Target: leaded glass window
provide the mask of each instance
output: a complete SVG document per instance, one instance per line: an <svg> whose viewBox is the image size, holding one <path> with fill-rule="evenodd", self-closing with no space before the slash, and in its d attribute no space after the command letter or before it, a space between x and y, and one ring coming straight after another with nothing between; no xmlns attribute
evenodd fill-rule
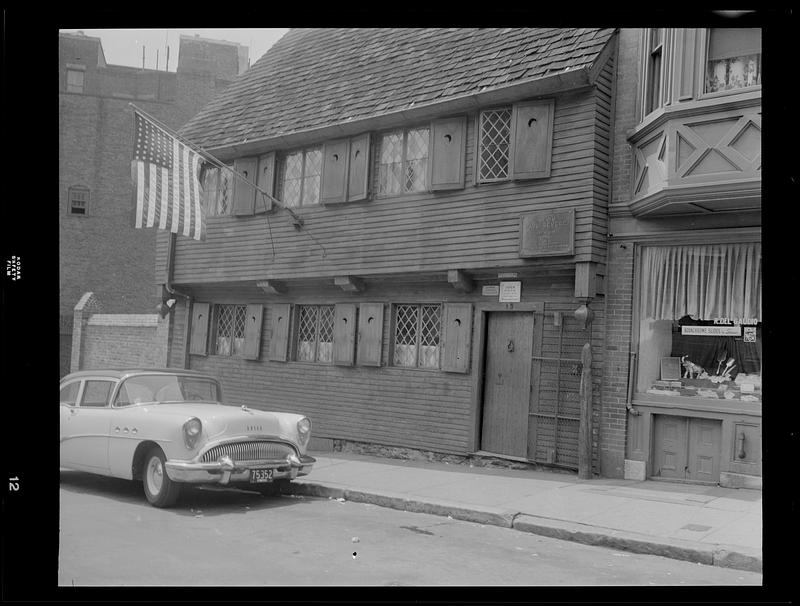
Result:
<svg viewBox="0 0 800 606"><path fill-rule="evenodd" d="M296 357L298 361L332 363L333 357L334 305L304 305L299 307L297 334L298 336Z"/></svg>
<svg viewBox="0 0 800 606"><path fill-rule="evenodd" d="M427 368L438 368L440 355L441 313L441 305L437 304L414 305L400 304L395 307L395 333L393 359L393 364L397 366Z"/></svg>
<svg viewBox="0 0 800 606"><path fill-rule="evenodd" d="M286 155L280 164L279 169L278 189L277 196L287 207L294 207L311 205L319 203L322 160L321 148L314 148L294 152Z"/></svg>
<svg viewBox="0 0 800 606"><path fill-rule="evenodd" d="M204 170L202 177L202 198L207 216L214 216L227 215L231 213L232 205L233 174L230 168L209 167Z"/></svg>
<svg viewBox="0 0 800 606"><path fill-rule="evenodd" d="M216 305L216 324L215 351L216 355L241 355L244 351L246 316L246 305Z"/></svg>
<svg viewBox="0 0 800 606"><path fill-rule="evenodd" d="M503 180L509 177L511 118L512 112L511 108L502 108L480 112L480 126L479 181L484 182Z"/></svg>
<svg viewBox="0 0 800 606"><path fill-rule="evenodd" d="M427 191L428 166L429 128L420 128L402 131L387 133L382 136L380 150L380 160L378 172L378 192L385 195Z"/></svg>

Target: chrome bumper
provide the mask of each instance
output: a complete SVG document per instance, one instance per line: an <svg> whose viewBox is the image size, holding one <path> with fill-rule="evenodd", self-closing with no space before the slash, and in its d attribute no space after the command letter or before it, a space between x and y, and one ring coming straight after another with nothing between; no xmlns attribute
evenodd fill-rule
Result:
<svg viewBox="0 0 800 606"><path fill-rule="evenodd" d="M173 481L186 483L225 484L236 482L249 482L251 469L273 469L273 479L290 479L309 474L316 460L312 457L305 455L298 457L291 455L285 459L254 461L235 461L224 457L214 462L192 462L168 460L165 465L168 476Z"/></svg>

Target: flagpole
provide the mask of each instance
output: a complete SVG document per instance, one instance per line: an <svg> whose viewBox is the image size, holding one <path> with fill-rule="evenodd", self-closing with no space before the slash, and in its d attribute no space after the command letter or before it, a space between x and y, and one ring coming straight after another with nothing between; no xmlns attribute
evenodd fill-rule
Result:
<svg viewBox="0 0 800 606"><path fill-rule="evenodd" d="M198 145L191 142L151 115L132 103L128 103L132 108L164 130L208 160L213 164L228 171L272 201L277 207L286 210L293 218L298 229L303 226L304 222L302 218L295 213L292 209L284 205L273 196L269 194L254 183Z"/></svg>

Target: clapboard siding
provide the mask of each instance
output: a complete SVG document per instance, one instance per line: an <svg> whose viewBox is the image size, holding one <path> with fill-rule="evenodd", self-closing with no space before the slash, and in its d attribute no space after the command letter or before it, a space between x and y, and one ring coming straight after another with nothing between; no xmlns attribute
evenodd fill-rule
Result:
<svg viewBox="0 0 800 606"><path fill-rule="evenodd" d="M519 215L535 210L574 208L576 213L575 256L559 260L603 262L605 217L596 207L605 207L608 192L597 187L608 181L608 100L593 90L556 97L550 178L475 185L476 112L467 115L465 189L392 197L374 196L369 201L295 209L305 220L305 230L296 231L287 212L247 217L212 217L208 219L207 240L200 242L178 236L173 280L177 284L196 284L224 281L329 277L351 273L376 275L412 271L437 272L453 268L510 267L533 264L552 265L557 259L519 259ZM378 145L380 133L373 137L371 191L377 190ZM157 268L163 271L166 247L159 242ZM598 220L602 225L599 231L593 226Z"/></svg>
<svg viewBox="0 0 800 606"><path fill-rule="evenodd" d="M402 446L463 454L469 452L474 429L473 373L477 362L473 360L466 374L389 366L392 323L391 303L470 302L476 307L497 300L481 296L480 284L471 294L458 291L443 281L397 284L389 281L372 286L366 293L346 293L329 284L310 285L292 290L285 295L267 295L253 286L197 285L191 290L195 301L215 303L263 304L265 312L262 324L260 354L257 360L210 354L206 356L189 355L189 368L218 376L229 403L246 404L254 408L303 413L312 419L316 436ZM385 303L381 367L343 366L292 361L269 361L272 305L276 303L313 304L339 303ZM522 302L547 301L545 309L552 305L568 314L578 306L572 297L574 274L560 269L538 279L523 279ZM181 302L175 312L172 348L173 360L182 359L182 329L186 310ZM473 340L476 313L473 312ZM209 343L209 352L213 352L213 343ZM483 282L496 284L497 280Z"/></svg>

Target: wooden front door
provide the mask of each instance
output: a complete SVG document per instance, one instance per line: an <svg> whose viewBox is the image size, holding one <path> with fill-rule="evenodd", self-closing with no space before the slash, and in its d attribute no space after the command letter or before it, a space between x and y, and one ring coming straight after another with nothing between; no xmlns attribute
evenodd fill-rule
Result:
<svg viewBox="0 0 800 606"><path fill-rule="evenodd" d="M486 341L481 449L488 452L521 457L526 457L527 445L533 326L534 322L533 313L517 312L493 312L488 314Z"/></svg>

